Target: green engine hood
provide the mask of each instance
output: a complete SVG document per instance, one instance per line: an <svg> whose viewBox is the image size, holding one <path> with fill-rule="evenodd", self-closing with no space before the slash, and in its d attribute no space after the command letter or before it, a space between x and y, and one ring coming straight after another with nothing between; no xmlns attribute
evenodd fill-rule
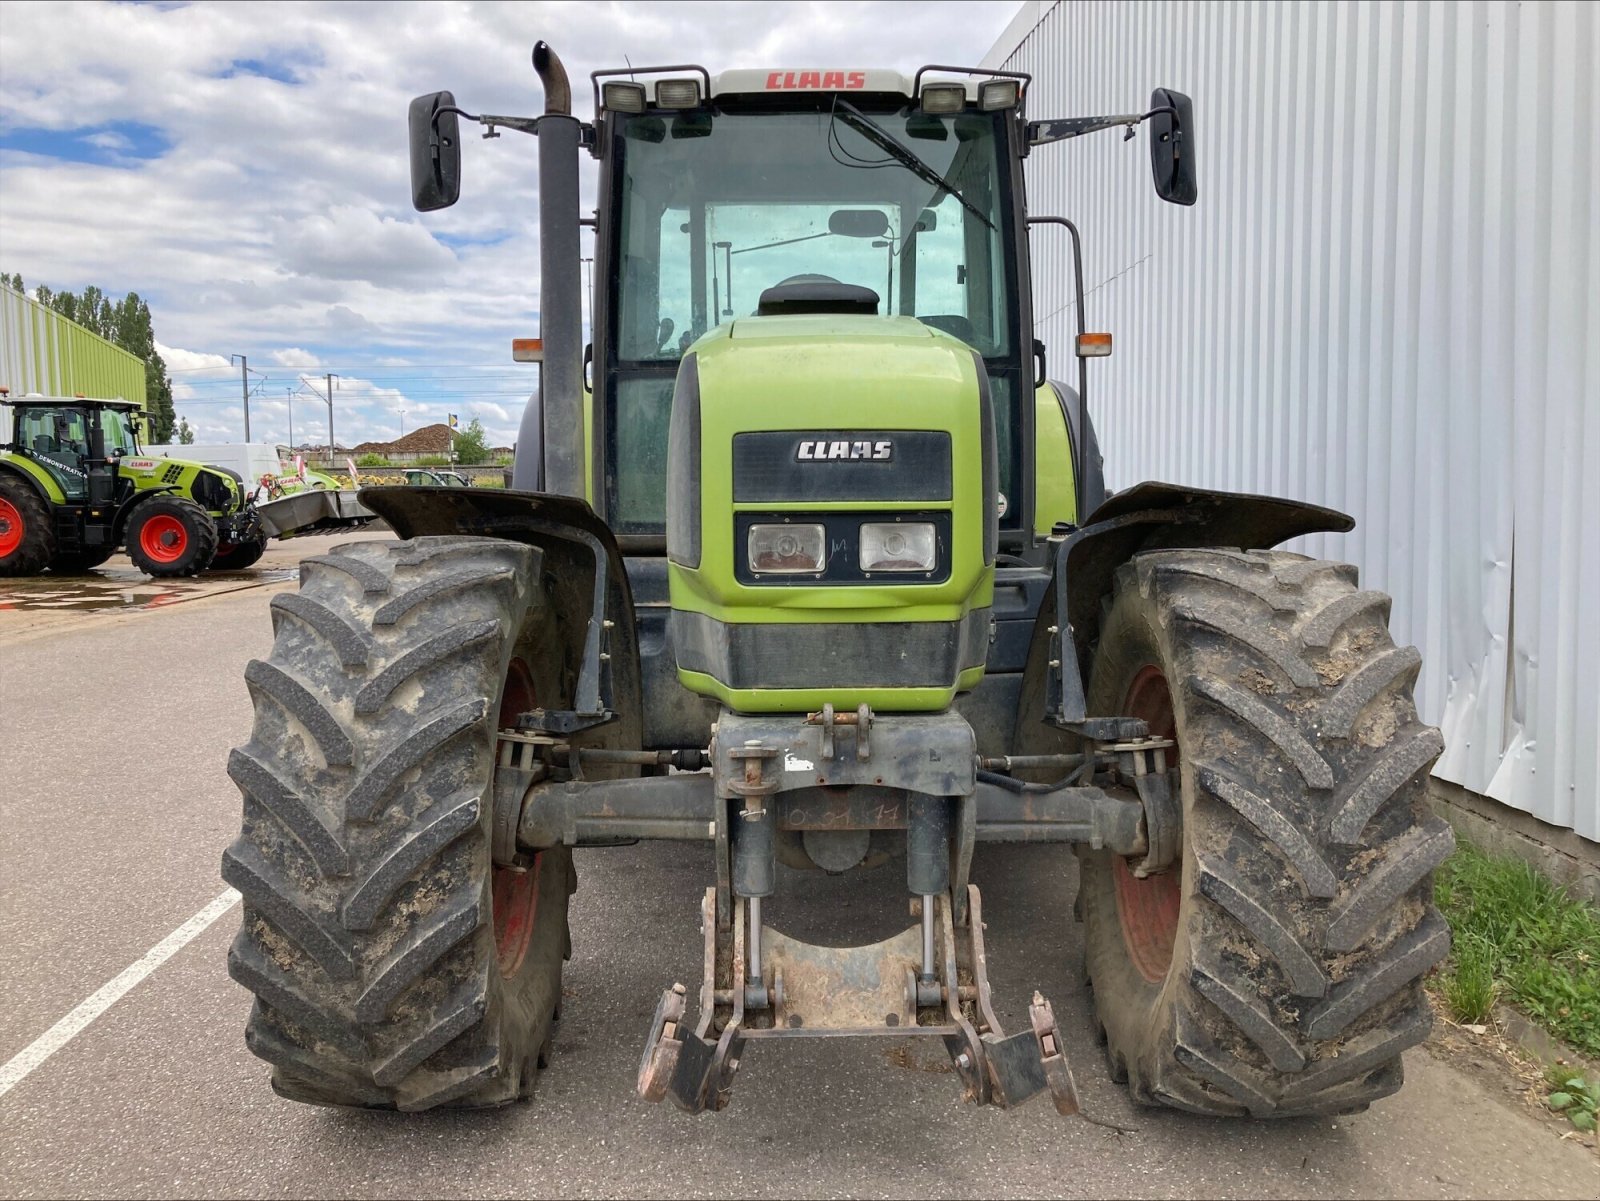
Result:
<svg viewBox="0 0 1600 1201"><path fill-rule="evenodd" d="M809 314L740 318L694 344L679 375L669 461L669 582L684 683L744 710L798 708L826 701L889 708L936 709L975 680L983 658L969 642L987 642L986 613L992 601L995 509L994 429L983 368L967 345L912 318ZM941 523L940 569L924 579L858 571L850 536L862 521L894 520L898 516ZM756 519L824 522L829 530L829 564L822 577L757 578L749 569L740 532ZM849 664L826 662L831 678L812 681L792 661L814 655L821 671L833 647L854 646ZM922 673L905 665L941 645L950 651ZM799 626L829 626L831 632L813 649ZM692 665L684 659L692 642L708 652ZM747 648L751 673L740 676L739 647ZM781 667L763 642L786 646ZM878 627L845 639L843 626Z"/></svg>

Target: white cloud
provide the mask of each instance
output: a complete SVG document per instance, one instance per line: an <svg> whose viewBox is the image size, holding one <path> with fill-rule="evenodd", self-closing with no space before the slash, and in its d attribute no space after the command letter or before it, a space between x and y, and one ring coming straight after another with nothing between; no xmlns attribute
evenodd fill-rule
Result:
<svg viewBox="0 0 1600 1201"><path fill-rule="evenodd" d="M320 361L317 355L310 351L297 347L273 349L266 357L266 361L279 366L300 369L308 369L320 366Z"/></svg>

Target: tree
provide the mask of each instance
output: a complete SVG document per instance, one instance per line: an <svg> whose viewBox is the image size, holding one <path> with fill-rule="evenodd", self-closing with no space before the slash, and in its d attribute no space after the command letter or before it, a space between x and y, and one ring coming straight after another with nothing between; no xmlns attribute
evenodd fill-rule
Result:
<svg viewBox="0 0 1600 1201"><path fill-rule="evenodd" d="M473 418L465 430L458 433L455 437L455 448L458 462L463 465L475 465L484 463L491 457L486 434L478 418Z"/></svg>
<svg viewBox="0 0 1600 1201"><path fill-rule="evenodd" d="M193 444L195 440L195 432L185 418L180 418L176 432L177 439L180 444L187 445Z"/></svg>
<svg viewBox="0 0 1600 1201"><path fill-rule="evenodd" d="M170 380L164 360L156 350L152 319L148 304L136 293L130 292L119 302L112 302L97 286L89 285L81 294L55 291L41 284L35 290L33 299L139 357L145 363L146 383L146 412L151 442L158 444L169 442L176 420ZM26 295L20 274L0 274L0 281Z"/></svg>

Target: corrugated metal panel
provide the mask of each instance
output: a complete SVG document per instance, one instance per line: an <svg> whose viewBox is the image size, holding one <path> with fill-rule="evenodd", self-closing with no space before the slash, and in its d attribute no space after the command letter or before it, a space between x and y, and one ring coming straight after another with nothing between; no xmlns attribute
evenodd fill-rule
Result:
<svg viewBox="0 0 1600 1201"><path fill-rule="evenodd" d="M146 376L143 362L138 357L13 289L0 285L0 384L9 388L14 396L35 392L47 395L83 395L94 398L131 400L143 405L146 399Z"/></svg>
<svg viewBox="0 0 1600 1201"><path fill-rule="evenodd" d="M1092 367L1091 404L1113 487L1152 478L1300 497L1349 510L1360 522L1355 534L1307 540L1306 552L1357 562L1366 583L1394 594L1393 629L1426 657L1418 704L1447 736L1437 775L1600 840L1600 625L1590 605L1600 593L1600 24L1590 3L1273 3L1088 0L1045 8L1029 3L988 60L1035 74L1027 108L1033 118L1130 111L1163 84L1195 98L1200 202L1187 211L1160 203L1150 189L1147 144L1105 134L1035 150L1028 164L1031 212L1073 217L1085 235L1089 326L1116 332L1116 357ZM1073 319L1066 240L1035 231L1037 308L1059 365Z"/></svg>

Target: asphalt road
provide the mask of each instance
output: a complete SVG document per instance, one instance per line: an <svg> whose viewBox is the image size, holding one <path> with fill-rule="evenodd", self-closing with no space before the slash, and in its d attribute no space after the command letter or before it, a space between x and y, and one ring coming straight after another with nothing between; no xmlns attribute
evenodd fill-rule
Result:
<svg viewBox="0 0 1600 1201"><path fill-rule="evenodd" d="M1265 1124L1226 1122L1133 1108L1107 1076L1088 1024L1079 931L1069 917L1076 873L1071 855L1054 848L981 849L974 873L984 891L991 963L1002 1019L1017 1023L1034 986L1054 1000L1087 1112L1132 1132L1057 1117L1044 1101L1012 1114L965 1107L941 1054L902 1043L750 1046L728 1111L694 1118L637 1099L632 1077L659 989L698 971L697 903L711 870L705 851L660 844L580 853L564 1020L534 1103L490 1114L386 1115L312 1109L276 1099L241 1037L250 999L226 977L225 952L239 921L236 907L196 936L0 1097L0 1194L7 1196L761 1196L1600 1197L1600 1160L1425 1048L1408 1053L1406 1088L1362 1116ZM220 895L219 854L238 829L239 797L222 770L228 748L246 738L251 719L242 668L270 645L269 596L293 585L292 561L337 539L277 546L260 571L165 587L142 581L121 556L89 584L0 581L0 1071L67 1015ZM767 908L770 922L801 935L892 932L905 912L901 873L893 866L832 881L791 873Z"/></svg>

